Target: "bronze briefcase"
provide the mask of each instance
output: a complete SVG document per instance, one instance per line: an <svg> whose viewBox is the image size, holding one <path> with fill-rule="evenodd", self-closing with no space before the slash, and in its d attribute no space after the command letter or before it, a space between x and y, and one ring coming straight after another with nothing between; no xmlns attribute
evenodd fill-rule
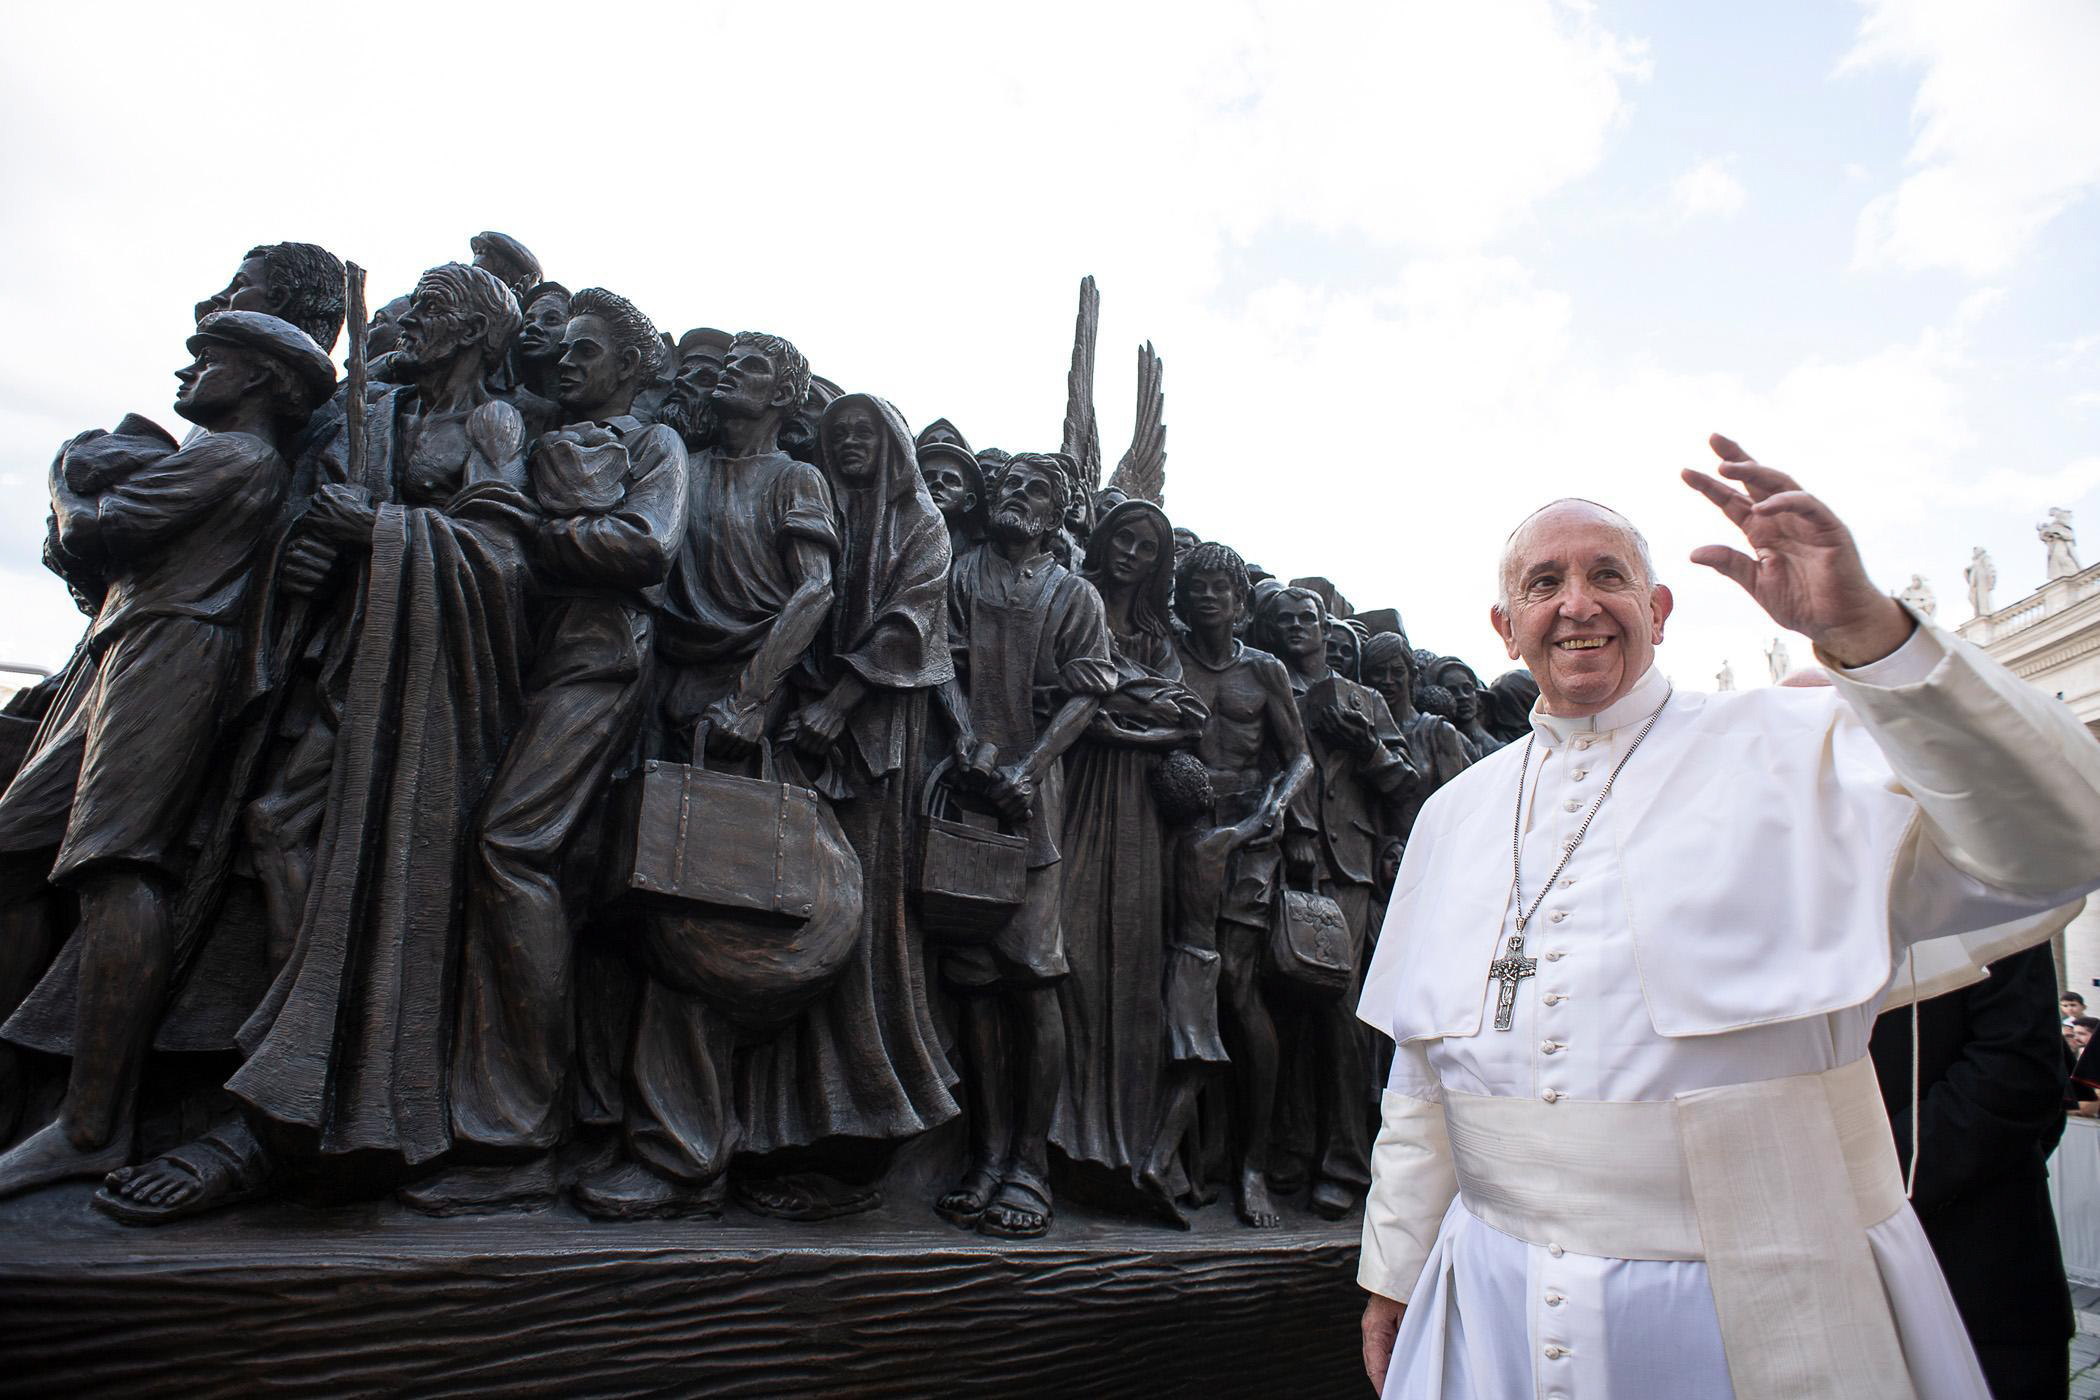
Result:
<svg viewBox="0 0 2100 1400"><path fill-rule="evenodd" d="M622 786L616 854L626 891L645 900L702 906L796 923L808 920L816 904L819 798L815 791L767 777L754 778L662 761L647 761ZM772 773L769 756L763 770Z"/></svg>

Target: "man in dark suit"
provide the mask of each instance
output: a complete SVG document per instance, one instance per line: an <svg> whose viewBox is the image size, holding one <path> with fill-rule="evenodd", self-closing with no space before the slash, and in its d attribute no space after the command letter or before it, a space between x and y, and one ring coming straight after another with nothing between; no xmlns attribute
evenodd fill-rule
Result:
<svg viewBox="0 0 2100 1400"><path fill-rule="evenodd" d="M1993 963L1987 980L1923 1002L1917 1009L1917 1168L1913 1204L1938 1258L1995 1398L2063 1397L2068 1387L2068 1342L2075 1325L2047 1183L2046 1161L2062 1135L2065 1076L2051 950L2046 942ZM1912 1012L1906 1008L1883 1014L1869 1043L1898 1147L1907 1169L1912 1146Z"/></svg>

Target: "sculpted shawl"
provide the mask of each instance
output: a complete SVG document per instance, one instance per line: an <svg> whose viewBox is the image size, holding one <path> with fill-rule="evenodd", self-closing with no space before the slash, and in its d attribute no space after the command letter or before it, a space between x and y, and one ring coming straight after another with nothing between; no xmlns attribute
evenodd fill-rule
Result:
<svg viewBox="0 0 2100 1400"><path fill-rule="evenodd" d="M919 472L913 441L902 415L888 402L862 393L838 398L824 413L825 424L853 405L871 409L884 428L871 483L849 484L827 459L823 468L837 499L842 554L835 575L835 596L819 664L827 683L848 668L872 687L892 691L927 689L949 680L954 674L948 636L947 596L950 544L946 523L933 505ZM854 711L849 728L871 775L882 776L902 763L905 744L902 710L871 697Z"/></svg>

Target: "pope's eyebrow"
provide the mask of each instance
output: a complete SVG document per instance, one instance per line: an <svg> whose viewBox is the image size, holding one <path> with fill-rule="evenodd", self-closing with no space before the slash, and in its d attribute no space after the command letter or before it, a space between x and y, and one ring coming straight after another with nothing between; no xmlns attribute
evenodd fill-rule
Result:
<svg viewBox="0 0 2100 1400"><path fill-rule="evenodd" d="M1548 559L1535 562L1526 568L1521 577L1524 582L1528 582L1545 573L1556 573L1564 571L1564 563L1557 559Z"/></svg>

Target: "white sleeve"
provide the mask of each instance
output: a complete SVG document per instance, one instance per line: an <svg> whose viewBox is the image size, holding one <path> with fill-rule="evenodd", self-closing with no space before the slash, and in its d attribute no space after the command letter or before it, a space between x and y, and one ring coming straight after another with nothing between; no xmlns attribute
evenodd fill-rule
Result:
<svg viewBox="0 0 2100 1400"><path fill-rule="evenodd" d="M1403 1303L1411 1298L1457 1186L1438 1082L1419 1041L1397 1046L1391 1076L1382 1097L1382 1124L1372 1152L1372 1183L1367 1197L1358 1282L1364 1289Z"/></svg>
<svg viewBox="0 0 2100 1400"><path fill-rule="evenodd" d="M1849 671L1832 667L1833 685L1876 742L1903 788L1916 803L1929 851L1918 851L1897 882L1948 883L1940 895L1961 904L1987 892L2005 905L1991 923L2067 903L2100 885L2100 745L2066 706L2022 680L1975 647L1922 622L1905 645L1881 661ZM1920 909L1916 934L1929 934L1933 910ZM1957 871L1968 881L1944 880Z"/></svg>

